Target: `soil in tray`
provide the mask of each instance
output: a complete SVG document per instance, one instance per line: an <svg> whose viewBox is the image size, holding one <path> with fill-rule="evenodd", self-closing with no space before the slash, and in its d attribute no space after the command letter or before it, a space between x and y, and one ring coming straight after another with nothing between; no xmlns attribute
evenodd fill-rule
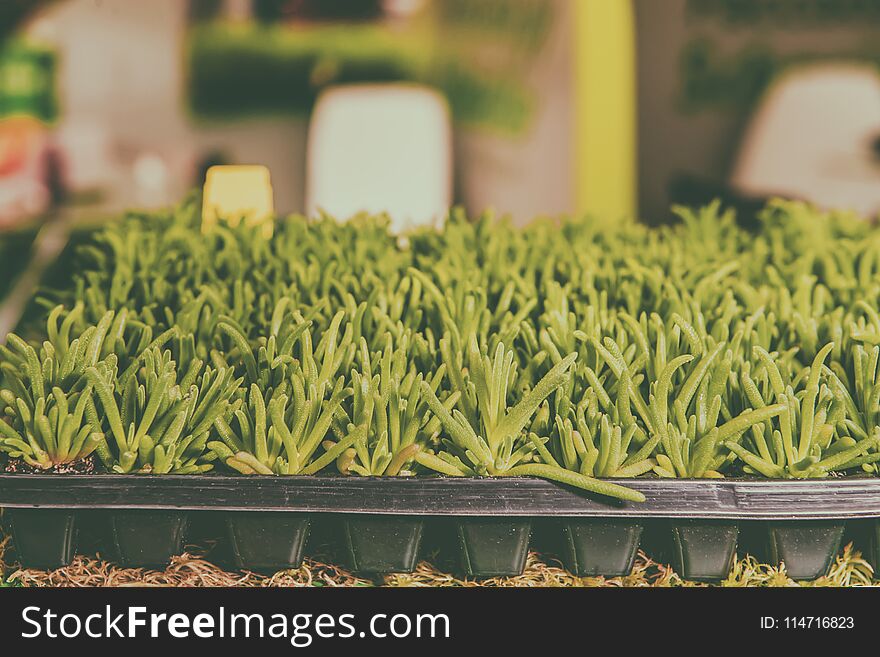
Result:
<svg viewBox="0 0 880 657"><path fill-rule="evenodd" d="M10 474L75 474L86 475L95 474L97 470L97 458L93 455L84 459L67 463L56 465L47 469L38 468L30 465L19 459L11 459L5 463L0 467L0 471Z"/></svg>
<svg viewBox="0 0 880 657"><path fill-rule="evenodd" d="M308 514L289 512L229 512L227 519L230 540L235 558L236 565L241 568L267 572L299 567L302 563L305 545L309 534L310 518Z"/></svg>
<svg viewBox="0 0 880 657"><path fill-rule="evenodd" d="M739 532L738 523L725 521L693 520L671 521L671 528L673 547L673 566L684 579L694 581L715 581L725 578L729 573L735 557Z"/></svg>
<svg viewBox="0 0 880 657"><path fill-rule="evenodd" d="M630 575L641 538L643 527L641 523L629 520L617 520L606 518L573 518L561 521L561 528L563 536L563 562L568 570L577 576L599 576L612 577Z"/></svg>
<svg viewBox="0 0 880 657"><path fill-rule="evenodd" d="M457 523L463 569L466 575L479 578L520 575L524 569L528 552L532 523L531 519L477 517L461 519Z"/></svg>
<svg viewBox="0 0 880 657"><path fill-rule="evenodd" d="M5 513L6 520L9 524L18 561L26 568L52 569L65 566L71 562L76 551L77 526L76 515L73 511L61 509L7 509Z"/></svg>
<svg viewBox="0 0 880 657"><path fill-rule="evenodd" d="M342 520L346 546L348 550L348 562L357 573L384 573L401 572L410 573L415 569L420 551L424 522L421 517L368 515L350 515Z"/></svg>
<svg viewBox="0 0 880 657"><path fill-rule="evenodd" d="M826 575L840 548L844 530L844 523L839 521L799 521L767 522L769 558L770 562L776 564L784 562L787 574L794 580L811 580Z"/></svg>
<svg viewBox="0 0 880 657"><path fill-rule="evenodd" d="M188 524L188 512L164 510L121 510L112 512L111 521L114 543L120 565L132 567L165 567L172 557L181 553Z"/></svg>

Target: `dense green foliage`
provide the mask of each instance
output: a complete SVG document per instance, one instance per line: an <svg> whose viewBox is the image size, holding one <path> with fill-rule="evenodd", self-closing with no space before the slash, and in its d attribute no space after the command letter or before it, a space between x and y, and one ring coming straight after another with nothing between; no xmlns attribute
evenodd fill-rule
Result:
<svg viewBox="0 0 880 657"><path fill-rule="evenodd" d="M740 228L732 215L715 205L698 211L680 210L681 224L655 229L625 222L612 229L595 223L539 221L521 230L486 216L472 222L454 212L442 231L422 230L400 238L391 235L383 218L360 217L346 223L295 217L279 221L272 239L223 226L201 234L196 203L162 214L130 215L76 248L67 284L41 290L42 319L21 333L45 335L31 346L14 336L0 354L7 416L0 449L42 469L95 452L107 468L120 472L195 472L220 467L250 474L310 474L326 468L359 475L535 475L601 493L637 499L639 495L601 479L654 474L666 477L716 477L748 474L779 478L819 477L834 472L876 472L880 450L880 232L862 221L780 201L763 211L755 231Z"/></svg>

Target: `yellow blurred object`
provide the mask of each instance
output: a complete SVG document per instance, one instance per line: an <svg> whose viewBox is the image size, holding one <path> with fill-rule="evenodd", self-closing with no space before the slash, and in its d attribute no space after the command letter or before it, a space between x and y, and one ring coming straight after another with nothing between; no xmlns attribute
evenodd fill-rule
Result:
<svg viewBox="0 0 880 657"><path fill-rule="evenodd" d="M213 166L207 172L203 195L202 228L204 232L216 224L221 217L234 227L244 220L247 225L260 228L264 236L271 237L273 233L274 199L269 170L265 166L253 165L234 165L232 166Z"/></svg>
<svg viewBox="0 0 880 657"><path fill-rule="evenodd" d="M575 178L576 209L579 215L588 215L614 222L636 215L636 79L634 10L631 0L577 0L573 5L575 16L576 79L575 86L576 171Z"/></svg>

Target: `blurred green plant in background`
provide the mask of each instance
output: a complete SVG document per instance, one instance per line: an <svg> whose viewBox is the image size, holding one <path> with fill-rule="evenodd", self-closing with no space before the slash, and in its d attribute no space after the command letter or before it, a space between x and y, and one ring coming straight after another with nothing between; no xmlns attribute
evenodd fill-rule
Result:
<svg viewBox="0 0 880 657"><path fill-rule="evenodd" d="M456 121L515 132L524 129L535 104L524 75L530 60L544 43L554 18L553 4L540 0L512 3L490 0L466 2L434 2L403 25L375 19L378 14L365 10L373 3L358 3L359 10L313 8L309 3L285 2L262 6L265 13L250 23L231 23L212 18L212 12L201 13L188 38L189 99L193 114L202 119L231 119L254 114L306 115L320 91L330 84L390 82L414 82L435 86L447 96Z"/></svg>

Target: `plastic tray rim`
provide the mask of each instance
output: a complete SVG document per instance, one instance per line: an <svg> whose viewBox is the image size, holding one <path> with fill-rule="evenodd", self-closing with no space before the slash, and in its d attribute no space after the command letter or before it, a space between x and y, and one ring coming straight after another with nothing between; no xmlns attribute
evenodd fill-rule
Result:
<svg viewBox="0 0 880 657"><path fill-rule="evenodd" d="M118 509L176 509L194 511L274 511L394 515L552 517L689 518L751 520L821 519L850 519L880 517L880 478L865 476L811 480L720 479L609 479L645 493L646 503L631 503L605 498L556 483L533 478L505 477L494 478L294 476L288 477L209 475L27 474L0 474L0 507L21 508Z"/></svg>

